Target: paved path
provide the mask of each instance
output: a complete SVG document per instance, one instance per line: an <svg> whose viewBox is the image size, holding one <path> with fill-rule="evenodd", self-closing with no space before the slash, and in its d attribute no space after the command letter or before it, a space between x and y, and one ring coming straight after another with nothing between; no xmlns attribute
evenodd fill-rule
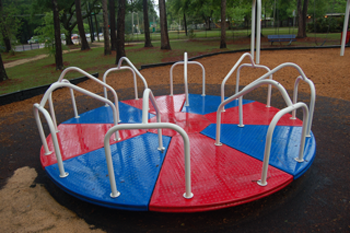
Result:
<svg viewBox="0 0 350 233"><path fill-rule="evenodd" d="M38 60L43 59L49 56L48 54L43 54L30 58L21 59L10 62L4 64L5 69L24 64L30 62ZM71 52L80 51L80 49L71 49L69 50L63 50L63 54L69 53ZM97 42L93 44L95 46L90 49L92 49L95 47L103 47L104 45L104 44L100 42Z"/></svg>

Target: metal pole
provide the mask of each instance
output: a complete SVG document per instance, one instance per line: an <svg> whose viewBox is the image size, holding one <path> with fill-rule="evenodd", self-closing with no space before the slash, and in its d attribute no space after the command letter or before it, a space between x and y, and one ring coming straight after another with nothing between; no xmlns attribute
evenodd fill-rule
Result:
<svg viewBox="0 0 350 233"><path fill-rule="evenodd" d="M251 54L254 60L254 54L255 42L254 44L255 37L255 33L256 17L255 18L256 10L256 0L253 0L252 5L252 11L251 28Z"/></svg>
<svg viewBox="0 0 350 233"><path fill-rule="evenodd" d="M343 27L343 32L341 44L341 49L340 56L344 56L345 50L345 45L347 33L349 17L350 9L350 0L348 0L347 3L345 14L344 22Z"/></svg>
<svg viewBox="0 0 350 233"><path fill-rule="evenodd" d="M259 64L260 62L260 56L261 38L261 0L257 0L257 27L256 44L256 64Z"/></svg>

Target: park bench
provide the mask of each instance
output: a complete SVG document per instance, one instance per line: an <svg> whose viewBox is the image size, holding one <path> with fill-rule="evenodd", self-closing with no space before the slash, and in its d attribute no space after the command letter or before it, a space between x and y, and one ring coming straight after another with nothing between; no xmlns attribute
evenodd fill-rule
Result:
<svg viewBox="0 0 350 233"><path fill-rule="evenodd" d="M296 35L292 34L288 35L268 35L268 41L272 43L271 44L272 46L273 42L280 42L281 45L281 42L289 42L289 44L287 45L289 45L294 41L296 41Z"/></svg>

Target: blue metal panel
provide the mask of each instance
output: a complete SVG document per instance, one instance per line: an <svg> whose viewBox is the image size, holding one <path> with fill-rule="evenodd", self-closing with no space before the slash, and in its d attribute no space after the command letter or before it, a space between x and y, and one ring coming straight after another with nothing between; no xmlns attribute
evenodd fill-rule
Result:
<svg viewBox="0 0 350 233"><path fill-rule="evenodd" d="M157 150L158 146L158 136L151 133L148 133L111 145L112 157L115 173L117 188L121 195L115 199L110 197L111 190L109 181L104 148L64 161L65 170L70 174L65 178L59 178L59 173L57 164L46 167L46 170L51 179L66 191L71 194L79 198L92 203L113 208L132 210L147 211L149 202L171 139L170 137L163 136L163 142L166 149L163 153Z"/></svg>
<svg viewBox="0 0 350 233"><path fill-rule="evenodd" d="M80 114L80 118L72 118L62 123L65 124L75 124L104 123L114 123L113 118L113 114L112 110L110 106L104 107L106 106L102 106L102 107L97 108L87 112ZM139 109L126 104L121 102L119 102L119 107L121 123L141 123L142 121L142 110ZM149 114L149 118L153 117L154 115L153 114Z"/></svg>
<svg viewBox="0 0 350 233"><path fill-rule="evenodd" d="M304 158L305 162L301 163L296 162L294 158L298 157L300 144L301 133L302 127L282 126L276 126L273 136L269 164L274 166L294 176L295 179L302 175L309 167L314 159L316 148L316 144L314 136L311 132L311 138L306 138L304 154ZM221 129L221 142L231 147L262 161L263 161L265 147L266 137L268 126L246 125L242 128L241 128L236 125L222 124ZM212 124L200 133L203 134L214 139L216 134L216 124Z"/></svg>
<svg viewBox="0 0 350 233"><path fill-rule="evenodd" d="M219 96L214 96L210 95L202 96L199 94L189 94L189 100L190 106L183 106L182 112L192 113L204 115L209 113L216 112L219 105L220 105L221 101L221 97ZM238 106L238 100L235 100L225 106L227 107L225 108L229 108ZM243 98L243 104L254 102L255 101L248 100L244 100Z"/></svg>

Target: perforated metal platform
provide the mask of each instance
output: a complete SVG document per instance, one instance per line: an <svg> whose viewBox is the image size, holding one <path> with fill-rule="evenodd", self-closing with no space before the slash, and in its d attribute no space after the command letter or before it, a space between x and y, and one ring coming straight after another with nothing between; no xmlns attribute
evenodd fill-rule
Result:
<svg viewBox="0 0 350 233"><path fill-rule="evenodd" d="M60 178L55 153L46 156L42 147L40 154L42 165L51 179L65 191L81 199L95 204L112 208L142 211L181 212L192 212L212 210L233 206L252 201L271 194L283 188L304 173L310 166L315 156L316 147L314 135L307 139L305 146L304 163L297 163L294 159L298 154L302 120L290 120L290 115L286 115L280 120L273 136L272 149L268 171L268 185L263 187L256 184L261 176L266 133L269 123L278 110L272 107L268 108L263 104L248 100L244 100L244 128L237 127L238 119L238 103L234 101L222 115L222 126L221 141L224 145L220 147L214 146L215 138L216 109L220 103L220 96L205 96L189 94L190 107L184 107L185 95L163 96L155 97L160 109L163 122L171 122L183 128L188 134L190 141L192 188L194 198L184 199L185 185L183 139L174 130L163 130L164 152L157 151L158 138L155 130L120 130L122 140L115 143L113 134L110 140L112 152L112 157L118 190L122 194L116 198L109 197L111 192L103 143L104 135L113 125L113 118L110 107L101 107L80 115L80 118L73 118L59 125L58 139L65 169L69 174L66 178ZM141 122L142 99L123 101L119 103L122 123L132 123ZM154 109L150 106L150 122L155 122ZM53 148L51 135L47 139L51 152Z"/></svg>

